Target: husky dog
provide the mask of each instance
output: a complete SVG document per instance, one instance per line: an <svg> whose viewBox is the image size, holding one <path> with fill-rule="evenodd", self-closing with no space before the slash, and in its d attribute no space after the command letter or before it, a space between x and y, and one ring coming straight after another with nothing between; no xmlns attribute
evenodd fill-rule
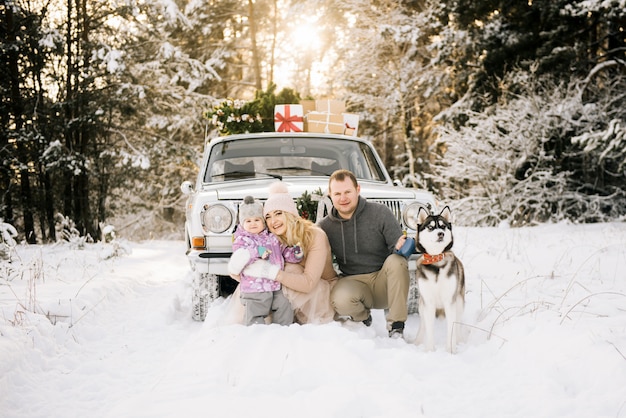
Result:
<svg viewBox="0 0 626 418"><path fill-rule="evenodd" d="M445 313L447 325L447 351L455 353L458 334L458 327L464 308L464 296L465 290L464 269L461 262L450 249L453 245L453 240L450 209L447 205L439 215L431 215L424 209L420 209L418 216L418 229L416 239L416 249L422 254L417 261L416 277L419 294L419 308L420 324L415 344L424 343L426 349L430 351L434 350L434 332L435 318Z"/></svg>

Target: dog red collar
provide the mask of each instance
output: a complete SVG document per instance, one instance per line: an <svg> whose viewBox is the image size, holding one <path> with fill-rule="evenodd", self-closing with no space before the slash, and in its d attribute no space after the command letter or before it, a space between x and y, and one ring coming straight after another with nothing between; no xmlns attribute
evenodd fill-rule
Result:
<svg viewBox="0 0 626 418"><path fill-rule="evenodd" d="M445 256L445 253L438 254L434 255L426 254L428 253L423 253L422 255L422 259L421 263L425 265L432 264L439 262L443 260Z"/></svg>

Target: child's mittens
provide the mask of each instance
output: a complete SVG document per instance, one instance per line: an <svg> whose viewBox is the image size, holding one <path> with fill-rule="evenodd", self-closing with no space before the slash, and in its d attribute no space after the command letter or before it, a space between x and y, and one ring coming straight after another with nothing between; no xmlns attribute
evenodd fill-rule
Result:
<svg viewBox="0 0 626 418"><path fill-rule="evenodd" d="M238 248L231 256L228 265L228 270L229 274L239 275L243 269L248 263L251 257L249 251L243 248Z"/></svg>
<svg viewBox="0 0 626 418"><path fill-rule="evenodd" d="M243 272L246 276L258 278L262 278L272 280L276 280L280 267L277 265L275 265L266 260L257 260L246 267Z"/></svg>
<svg viewBox="0 0 626 418"><path fill-rule="evenodd" d="M297 260L301 260L303 258L304 254L300 242L298 242L294 247L294 255Z"/></svg>

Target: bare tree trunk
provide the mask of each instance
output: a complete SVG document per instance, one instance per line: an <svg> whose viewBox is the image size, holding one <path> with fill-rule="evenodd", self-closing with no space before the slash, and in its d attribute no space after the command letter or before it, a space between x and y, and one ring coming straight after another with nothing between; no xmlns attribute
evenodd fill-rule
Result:
<svg viewBox="0 0 626 418"><path fill-rule="evenodd" d="M28 169L20 169L21 195L21 201L23 214L25 235L26 239L29 244L35 244L37 241L37 237L35 231L33 211L33 200ZM18 154L24 155L25 154L24 150Z"/></svg>
<svg viewBox="0 0 626 418"><path fill-rule="evenodd" d="M41 178L43 179L44 197L44 207L47 229L48 227L48 236L51 241L56 241L56 234L54 218L54 200L51 188L51 184L50 177L48 173L42 173Z"/></svg>
<svg viewBox="0 0 626 418"><path fill-rule="evenodd" d="M33 201L28 167L30 162L28 144L24 144L23 140L17 140L17 157L20 164L20 201L22 208L25 236L28 243L32 244L36 243L37 239L35 231L33 209ZM14 116L15 130L19 136L23 131L23 120L24 106L20 90L18 57L19 53L16 49L11 49L8 53L8 67L10 82L11 112ZM15 25L13 13L11 6L5 9L6 14L7 36L9 43L13 44L17 41L16 34L17 29Z"/></svg>
<svg viewBox="0 0 626 418"><path fill-rule="evenodd" d="M74 93L74 74L75 72L73 51L75 47L72 34L73 32L73 18L72 13L74 0L67 0L66 45L67 50L66 55L67 62L65 83L66 87L64 110L65 110L65 144L70 153L74 150L72 138L72 130L68 127L69 123L74 117L73 107ZM73 217L73 209L72 200L74 195L72 186L73 180L72 173L65 171L63 176L64 182L63 205L63 215Z"/></svg>
<svg viewBox="0 0 626 418"><path fill-rule="evenodd" d="M394 152L394 138L392 130L393 130L393 121L391 115L387 113L384 118L383 124L384 128L382 137L382 141L381 147L383 151L383 155L381 157L383 160L385 166L393 178L395 175L391 172L391 168L396 164Z"/></svg>
<svg viewBox="0 0 626 418"><path fill-rule="evenodd" d="M79 171L77 175L71 171L67 171L64 176L65 183L64 210L64 215L68 216L76 223L76 227L81 234L89 234L95 237L96 229L92 220L89 200L90 192L89 174L85 167L88 156L91 137L90 128L83 123L68 123L78 121L88 110L88 104L85 98L86 92L85 81L82 73L84 68L88 68L91 58L87 47L89 40L89 18L87 10L87 0L68 0L67 27L67 62L65 112L66 124L70 127L65 130L65 140L67 148L79 164Z"/></svg>
<svg viewBox="0 0 626 418"><path fill-rule="evenodd" d="M2 173L0 175L1 181L0 185L4 191L2 194L2 198L0 201L2 203L4 211L0 215L5 221L9 223L14 224L14 220L13 218L14 214L13 209L13 200L10 182L10 171L2 169Z"/></svg>
<svg viewBox="0 0 626 418"><path fill-rule="evenodd" d="M252 51L253 66L255 82L255 87L258 91L262 90L262 81L260 60L259 53L257 45L256 36L256 19L254 11L254 5L253 0L248 0L248 4L249 14L248 18Z"/></svg>
<svg viewBox="0 0 626 418"><path fill-rule="evenodd" d="M274 0L273 3L272 38L271 48L270 53L269 72L268 79L268 85L272 85L274 81L274 70L275 62L276 44L278 33L278 9L277 0Z"/></svg>
<svg viewBox="0 0 626 418"><path fill-rule="evenodd" d="M408 122L406 116L407 115L406 98L401 89L401 80L396 80L396 89L398 94L400 107L399 112L399 118L398 122L395 126L394 133L394 137L399 139L403 144L407 156L409 172L409 175L412 187L418 187L415 174L415 162L414 151L410 142L408 131ZM397 74L401 73L399 70ZM399 54L395 55L399 57Z"/></svg>

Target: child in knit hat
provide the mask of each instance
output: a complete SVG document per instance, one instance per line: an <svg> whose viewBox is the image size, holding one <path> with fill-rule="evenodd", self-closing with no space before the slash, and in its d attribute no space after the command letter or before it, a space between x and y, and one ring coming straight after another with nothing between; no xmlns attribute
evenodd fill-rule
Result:
<svg viewBox="0 0 626 418"><path fill-rule="evenodd" d="M275 281L276 274L269 273L260 277L252 277L243 273L244 268L255 261L261 259L269 261L272 270L283 270L284 262L297 263L302 259L302 253L295 248L282 245L276 236L266 229L263 214L263 207L260 202L256 202L252 196L246 196L239 208L239 225L234 234L233 253L229 261L228 270L230 275L240 275L240 298L245 310L244 323L248 325L265 323L265 318L272 313L272 322L284 325L293 324L294 314L293 309L282 291L280 282Z"/></svg>

